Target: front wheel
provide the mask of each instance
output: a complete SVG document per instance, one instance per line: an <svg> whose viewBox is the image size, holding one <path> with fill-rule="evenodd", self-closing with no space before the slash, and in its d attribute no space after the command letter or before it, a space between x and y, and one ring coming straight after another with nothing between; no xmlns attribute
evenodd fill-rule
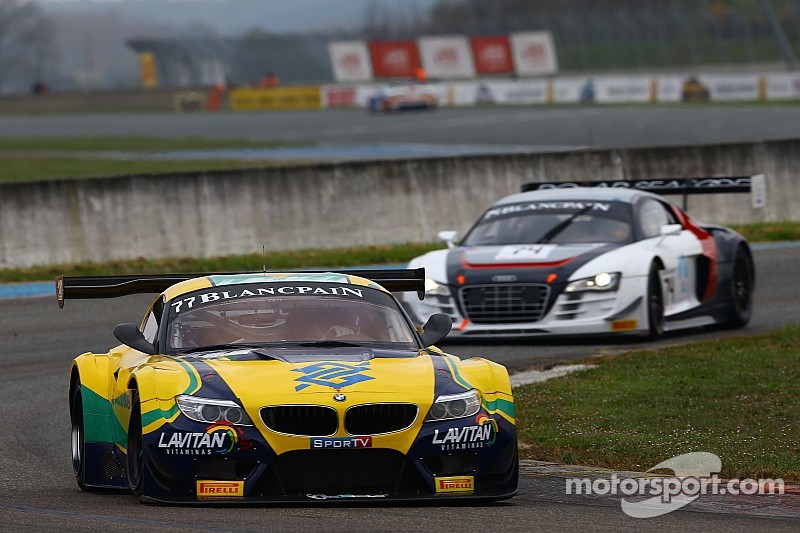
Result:
<svg viewBox="0 0 800 533"><path fill-rule="evenodd" d="M133 390L131 402L132 406L128 434L128 442L126 466L128 485L131 492L138 497L142 497L142 482L144 471L144 464L142 440L141 409L138 390Z"/></svg>
<svg viewBox="0 0 800 533"><path fill-rule="evenodd" d="M739 248L737 251L734 263L734 267L730 285L731 303L727 318L724 322L724 326L730 328L739 328L744 326L749 322L752 315L752 297L754 282L754 277L752 261L743 249Z"/></svg>
<svg viewBox="0 0 800 533"><path fill-rule="evenodd" d="M660 269L657 264L653 264L650 269L648 280L648 293L647 297L648 311L648 324L649 326L648 339L653 340L661 339L664 333L664 308L661 279L660 278Z"/></svg>

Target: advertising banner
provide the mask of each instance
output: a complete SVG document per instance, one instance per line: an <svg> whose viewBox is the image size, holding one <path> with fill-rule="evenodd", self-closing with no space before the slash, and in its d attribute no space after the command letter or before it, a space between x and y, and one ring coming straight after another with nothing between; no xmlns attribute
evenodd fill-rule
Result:
<svg viewBox="0 0 800 533"><path fill-rule="evenodd" d="M683 100L684 77L675 75L671 76L658 76L653 79L656 85L656 102L672 103L679 102Z"/></svg>
<svg viewBox="0 0 800 533"><path fill-rule="evenodd" d="M558 63L554 43L550 32L537 32L511 33L510 40L515 71L518 76L537 76L555 74L558 70Z"/></svg>
<svg viewBox="0 0 800 533"><path fill-rule="evenodd" d="M704 75L697 78L687 80L687 83L697 82L701 86L705 88L709 97L713 101L733 101L758 100L759 96L760 80L760 76L756 75Z"/></svg>
<svg viewBox="0 0 800 533"><path fill-rule="evenodd" d="M592 78L559 78L552 80L552 92L549 99L550 103L564 103L593 102L595 99L595 88Z"/></svg>
<svg viewBox="0 0 800 533"><path fill-rule="evenodd" d="M645 103L655 99L653 79L651 77L639 76L606 76L587 81L594 84L594 98L597 103Z"/></svg>
<svg viewBox="0 0 800 533"><path fill-rule="evenodd" d="M475 66L477 73L482 75L503 74L509 74L513 72L513 65L510 44L508 38L504 36L496 37L475 37L471 38L471 44Z"/></svg>
<svg viewBox="0 0 800 533"><path fill-rule="evenodd" d="M236 111L266 110L277 109L283 110L292 109L317 109L321 107L321 88L317 86L295 86L293 87L258 88L241 88L233 89L230 93L231 110Z"/></svg>
<svg viewBox="0 0 800 533"><path fill-rule="evenodd" d="M329 43L328 50L332 66L334 78L337 82L350 83L368 81L372 80L372 68L370 62L369 50L365 41L341 41Z"/></svg>
<svg viewBox="0 0 800 533"><path fill-rule="evenodd" d="M349 107L366 108L370 97L375 95L382 87L381 85L371 84L359 84L357 85L326 85L321 88L321 92L322 106L326 108Z"/></svg>
<svg viewBox="0 0 800 533"><path fill-rule="evenodd" d="M448 79L466 79L475 77L475 71L471 49L468 39L463 36L443 36L439 37L420 37L418 43L422 64L429 78Z"/></svg>
<svg viewBox="0 0 800 533"><path fill-rule="evenodd" d="M383 78L398 77L412 77L421 64L416 42L412 41L371 41L368 46L371 58L372 70L375 77Z"/></svg>
<svg viewBox="0 0 800 533"><path fill-rule="evenodd" d="M460 81L441 84L442 89L440 92L440 106L460 107L475 106L478 102L477 97L479 93L479 83L475 81Z"/></svg>
<svg viewBox="0 0 800 533"><path fill-rule="evenodd" d="M323 100L322 104L324 108L347 107L352 107L356 106L358 97L358 86L339 86L334 85L330 86L323 86L322 93Z"/></svg>
<svg viewBox="0 0 800 533"><path fill-rule="evenodd" d="M800 98L800 74L786 73L778 73L765 76L765 98L768 100L788 100Z"/></svg>
<svg viewBox="0 0 800 533"><path fill-rule="evenodd" d="M508 104L546 104L548 100L548 92L549 80L490 80L478 83L476 94L476 101L479 105L492 103L501 105Z"/></svg>

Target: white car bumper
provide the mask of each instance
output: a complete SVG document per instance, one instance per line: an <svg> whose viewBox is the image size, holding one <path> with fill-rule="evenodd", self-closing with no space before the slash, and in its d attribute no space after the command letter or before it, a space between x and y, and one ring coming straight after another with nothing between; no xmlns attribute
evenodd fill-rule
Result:
<svg viewBox="0 0 800 533"><path fill-rule="evenodd" d="M453 328L449 338L489 336L553 336L621 334L646 334L649 330L647 304L647 276L624 278L616 291L590 291L560 294L552 307L539 320L527 320L523 322L506 322L500 317L474 319L464 312L465 306L459 290L454 296L427 296L421 302L414 293L404 293L402 299L416 324L424 324L433 313L443 313L453 318Z"/></svg>

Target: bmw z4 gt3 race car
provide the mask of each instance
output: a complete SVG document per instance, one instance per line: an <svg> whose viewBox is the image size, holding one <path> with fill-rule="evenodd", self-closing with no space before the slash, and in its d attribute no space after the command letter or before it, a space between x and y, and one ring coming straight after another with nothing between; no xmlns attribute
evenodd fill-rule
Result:
<svg viewBox="0 0 800 533"><path fill-rule="evenodd" d="M196 503L230 503L418 500L443 498L500 500L516 494L518 469L514 406L507 370L485 359L460 360L432 346L451 331L450 317L435 314L419 334L390 291L424 291L423 269L280 274L256 273L241 274L58 278L56 290L60 307L70 298L105 298L137 293L159 293L140 325L120 324L113 332L122 344L105 353L85 353L74 359L69 384L73 468L81 489L126 488L145 502Z"/></svg>
<svg viewBox="0 0 800 533"><path fill-rule="evenodd" d="M439 233L449 248L430 252L411 261L408 268L426 268L425 298L420 302L404 292L403 303L416 323L422 323L435 313L445 313L453 319L453 336L506 335L539 336L629 334L658 338L666 331L716 324L732 327L743 327L751 317L755 278L752 251L743 237L729 228L696 223L686 212L655 194L644 191L644 187L673 193L724 192L749 192L749 177L730 180L670 180L666 182L607 182L591 189L572 183L532 184L526 188L541 188L503 198L489 208L459 242L454 231Z"/></svg>

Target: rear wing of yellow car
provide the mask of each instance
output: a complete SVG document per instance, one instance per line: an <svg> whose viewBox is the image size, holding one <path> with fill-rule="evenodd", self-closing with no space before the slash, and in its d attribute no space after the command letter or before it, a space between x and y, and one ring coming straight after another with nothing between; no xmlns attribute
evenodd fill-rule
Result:
<svg viewBox="0 0 800 533"><path fill-rule="evenodd" d="M640 190L663 195L669 194L684 195L683 208L686 209L687 195L730 193L752 193L754 208L759 203L763 202L765 191L765 174L751 176L682 178L651 179L643 180L612 180L590 181L540 182L525 183L521 187L521 192L584 187L597 188L615 188Z"/></svg>
<svg viewBox="0 0 800 533"><path fill-rule="evenodd" d="M56 295L59 308L63 308L66 299L88 299L111 298L137 294L156 294L164 291L171 286L180 282L202 277L218 275L253 274L263 274L262 270L257 272L167 274L145 275L68 277L60 276L56 278ZM301 271L292 271L290 274L331 273L362 277L375 282L391 292L416 292L419 298L423 300L425 283L425 268L415 269L360 269Z"/></svg>

